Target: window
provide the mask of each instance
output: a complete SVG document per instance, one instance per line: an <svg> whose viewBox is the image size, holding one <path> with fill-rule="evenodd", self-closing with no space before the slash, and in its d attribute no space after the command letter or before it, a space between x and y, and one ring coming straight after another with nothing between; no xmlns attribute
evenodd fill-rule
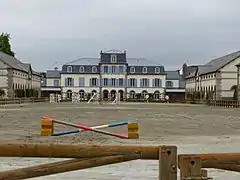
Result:
<svg viewBox="0 0 240 180"><path fill-rule="evenodd" d="M143 80L142 78L140 83L141 85L139 86L144 87L148 87L149 85L149 79L145 78L143 78Z"/></svg>
<svg viewBox="0 0 240 180"><path fill-rule="evenodd" d="M113 74L116 73L116 66L112 66L112 72Z"/></svg>
<svg viewBox="0 0 240 180"><path fill-rule="evenodd" d="M91 78L90 81L90 86L97 86L98 85L97 80L99 79L95 78Z"/></svg>
<svg viewBox="0 0 240 180"><path fill-rule="evenodd" d="M80 77L79 80L79 87L84 87L85 85L85 78L84 77Z"/></svg>
<svg viewBox="0 0 240 180"><path fill-rule="evenodd" d="M116 63L117 61L117 55L111 55L111 63Z"/></svg>
<svg viewBox="0 0 240 180"><path fill-rule="evenodd" d="M104 66L104 73L108 73L108 66Z"/></svg>
<svg viewBox="0 0 240 180"><path fill-rule="evenodd" d="M92 73L97 73L97 68L98 67L94 66L92 68Z"/></svg>
<svg viewBox="0 0 240 180"><path fill-rule="evenodd" d="M72 72L72 66L68 66L67 68L67 72Z"/></svg>
<svg viewBox="0 0 240 180"><path fill-rule="evenodd" d="M124 86L124 79L122 78L120 78L118 83L120 87L121 86Z"/></svg>
<svg viewBox="0 0 240 180"><path fill-rule="evenodd" d="M143 67L142 72L143 73L147 73L147 67Z"/></svg>
<svg viewBox="0 0 240 180"><path fill-rule="evenodd" d="M130 73L135 73L135 68L133 67L130 68Z"/></svg>
<svg viewBox="0 0 240 180"><path fill-rule="evenodd" d="M84 73L84 67L82 66L80 66L79 71L80 73Z"/></svg>
<svg viewBox="0 0 240 180"><path fill-rule="evenodd" d="M173 82L171 81L166 81L166 87L170 88L173 87Z"/></svg>
<svg viewBox="0 0 240 180"><path fill-rule="evenodd" d="M124 66L119 66L119 73L124 73Z"/></svg>
<svg viewBox="0 0 240 180"><path fill-rule="evenodd" d="M153 87L162 87L162 80L157 78L153 79Z"/></svg>
<svg viewBox="0 0 240 180"><path fill-rule="evenodd" d="M135 91L130 91L130 98L133 99L135 98L135 93L136 95Z"/></svg>
<svg viewBox="0 0 240 180"><path fill-rule="evenodd" d="M116 86L116 79L114 78L112 78L111 81L112 86Z"/></svg>
<svg viewBox="0 0 240 180"><path fill-rule="evenodd" d="M74 79L72 78L66 78L66 83L65 81L66 84L64 85L69 86L74 86Z"/></svg>
<svg viewBox="0 0 240 180"><path fill-rule="evenodd" d="M129 87L137 87L137 80L133 78L131 78L127 81L129 82Z"/></svg>
<svg viewBox="0 0 240 180"><path fill-rule="evenodd" d="M105 78L103 80L103 86L108 86L108 80L109 79Z"/></svg>
<svg viewBox="0 0 240 180"><path fill-rule="evenodd" d="M53 85L55 86L53 87L58 87L59 85L59 80L54 80Z"/></svg>
<svg viewBox="0 0 240 180"><path fill-rule="evenodd" d="M160 92L159 91L155 91L153 95L154 99L160 99Z"/></svg>
<svg viewBox="0 0 240 180"><path fill-rule="evenodd" d="M160 68L158 67L155 68L155 73L160 73Z"/></svg>

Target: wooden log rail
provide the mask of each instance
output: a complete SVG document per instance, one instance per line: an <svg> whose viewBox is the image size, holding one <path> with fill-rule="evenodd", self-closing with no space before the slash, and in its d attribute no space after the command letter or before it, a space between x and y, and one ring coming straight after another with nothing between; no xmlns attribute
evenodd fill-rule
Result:
<svg viewBox="0 0 240 180"><path fill-rule="evenodd" d="M69 158L77 158L65 161L52 163L2 172L0 172L0 180L17 180L48 175L53 174L83 169L93 167L139 159L150 160L159 160L159 180L177 180L177 169L179 166L180 172L181 180L189 180L193 179L206 180L211 178L207 177L207 170L204 168L212 168L238 172L240 172L240 153L223 153L201 154L181 154L177 156L177 146L146 146L124 145L100 145L78 144L20 144L0 143L0 157L36 157Z"/></svg>
<svg viewBox="0 0 240 180"><path fill-rule="evenodd" d="M178 155L178 167L180 168L180 172L181 180L184 180L190 177L191 178L203 178L204 180L203 172L206 177L207 173L201 168L211 168L225 170L229 171L240 172L240 153L213 153L211 154L190 154Z"/></svg>
<svg viewBox="0 0 240 180"><path fill-rule="evenodd" d="M121 162L138 159L153 160L159 160L159 180L177 180L177 146L144 146L122 145L96 145L80 144L76 145L68 144L16 144L0 143L0 157L36 157L69 158L84 158L83 160L81 159L65 161L56 163L52 163L43 165L2 172L0 174L0 180L5 180L7 176L7 180L18 180L33 177L37 177L52 174L92 167Z"/></svg>
<svg viewBox="0 0 240 180"><path fill-rule="evenodd" d="M232 100L208 100L207 103L207 105L212 106L220 107L233 108L239 108L240 106L240 101Z"/></svg>

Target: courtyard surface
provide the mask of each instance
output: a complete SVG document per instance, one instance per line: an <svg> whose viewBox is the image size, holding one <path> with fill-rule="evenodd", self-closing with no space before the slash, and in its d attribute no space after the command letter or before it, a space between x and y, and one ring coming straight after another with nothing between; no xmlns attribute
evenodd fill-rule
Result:
<svg viewBox="0 0 240 180"><path fill-rule="evenodd" d="M40 104L10 105L0 106L0 132L1 140L24 142L55 142L76 143L137 144L178 145L178 153L200 153L223 152L240 152L240 113L239 109L233 109L215 108L202 105L174 104L143 104L129 103L116 105L108 104L99 105L97 104L77 104L67 103L53 104L44 103ZM62 120L89 126L98 125L128 120L138 120L140 125L140 140L124 140L99 134L88 132L84 132L72 135L56 137L40 137L40 117L47 116ZM48 179L49 180L78 179L91 180L89 179L108 180L131 180L135 179L142 180L148 179L156 180L158 176L158 161L146 161L139 160L135 161L101 167L78 171L54 175L46 177L32 178L38 180ZM62 159L18 158L0 158L0 171L57 161ZM230 179L232 180L239 179L240 174L218 170L210 169L208 174L215 179L220 180ZM109 128L106 130L123 134L127 134L126 127ZM65 130L70 129L60 125L56 127L56 131Z"/></svg>

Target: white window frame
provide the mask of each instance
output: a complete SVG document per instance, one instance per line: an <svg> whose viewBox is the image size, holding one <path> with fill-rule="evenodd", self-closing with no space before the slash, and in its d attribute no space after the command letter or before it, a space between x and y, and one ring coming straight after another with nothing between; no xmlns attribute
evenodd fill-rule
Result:
<svg viewBox="0 0 240 180"><path fill-rule="evenodd" d="M155 73L160 73L160 67L156 67L155 69Z"/></svg>
<svg viewBox="0 0 240 180"><path fill-rule="evenodd" d="M142 73L146 74L147 72L147 67L143 67L142 72Z"/></svg>
<svg viewBox="0 0 240 180"><path fill-rule="evenodd" d="M94 66L92 68L92 73L97 73L97 68L98 67Z"/></svg>
<svg viewBox="0 0 240 180"><path fill-rule="evenodd" d="M130 73L135 73L135 67L130 67Z"/></svg>
<svg viewBox="0 0 240 180"><path fill-rule="evenodd" d="M174 85L173 82L174 81L168 80L166 82L166 87L169 88L173 88Z"/></svg>
<svg viewBox="0 0 240 180"><path fill-rule="evenodd" d="M111 55L111 63L116 63L117 61L117 55Z"/></svg>
<svg viewBox="0 0 240 180"><path fill-rule="evenodd" d="M67 66L67 72L72 72L72 66Z"/></svg>
<svg viewBox="0 0 240 180"><path fill-rule="evenodd" d="M84 73L84 66L80 66L79 68L79 72L82 73Z"/></svg>

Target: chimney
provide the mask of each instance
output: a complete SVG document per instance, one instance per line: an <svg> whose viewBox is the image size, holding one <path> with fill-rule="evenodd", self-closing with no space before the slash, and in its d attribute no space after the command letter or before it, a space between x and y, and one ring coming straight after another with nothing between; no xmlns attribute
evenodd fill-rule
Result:
<svg viewBox="0 0 240 180"><path fill-rule="evenodd" d="M185 62L182 66L183 77L184 76L185 78L188 74L187 65Z"/></svg>
<svg viewBox="0 0 240 180"><path fill-rule="evenodd" d="M54 70L57 71L58 71L58 67L54 67Z"/></svg>

